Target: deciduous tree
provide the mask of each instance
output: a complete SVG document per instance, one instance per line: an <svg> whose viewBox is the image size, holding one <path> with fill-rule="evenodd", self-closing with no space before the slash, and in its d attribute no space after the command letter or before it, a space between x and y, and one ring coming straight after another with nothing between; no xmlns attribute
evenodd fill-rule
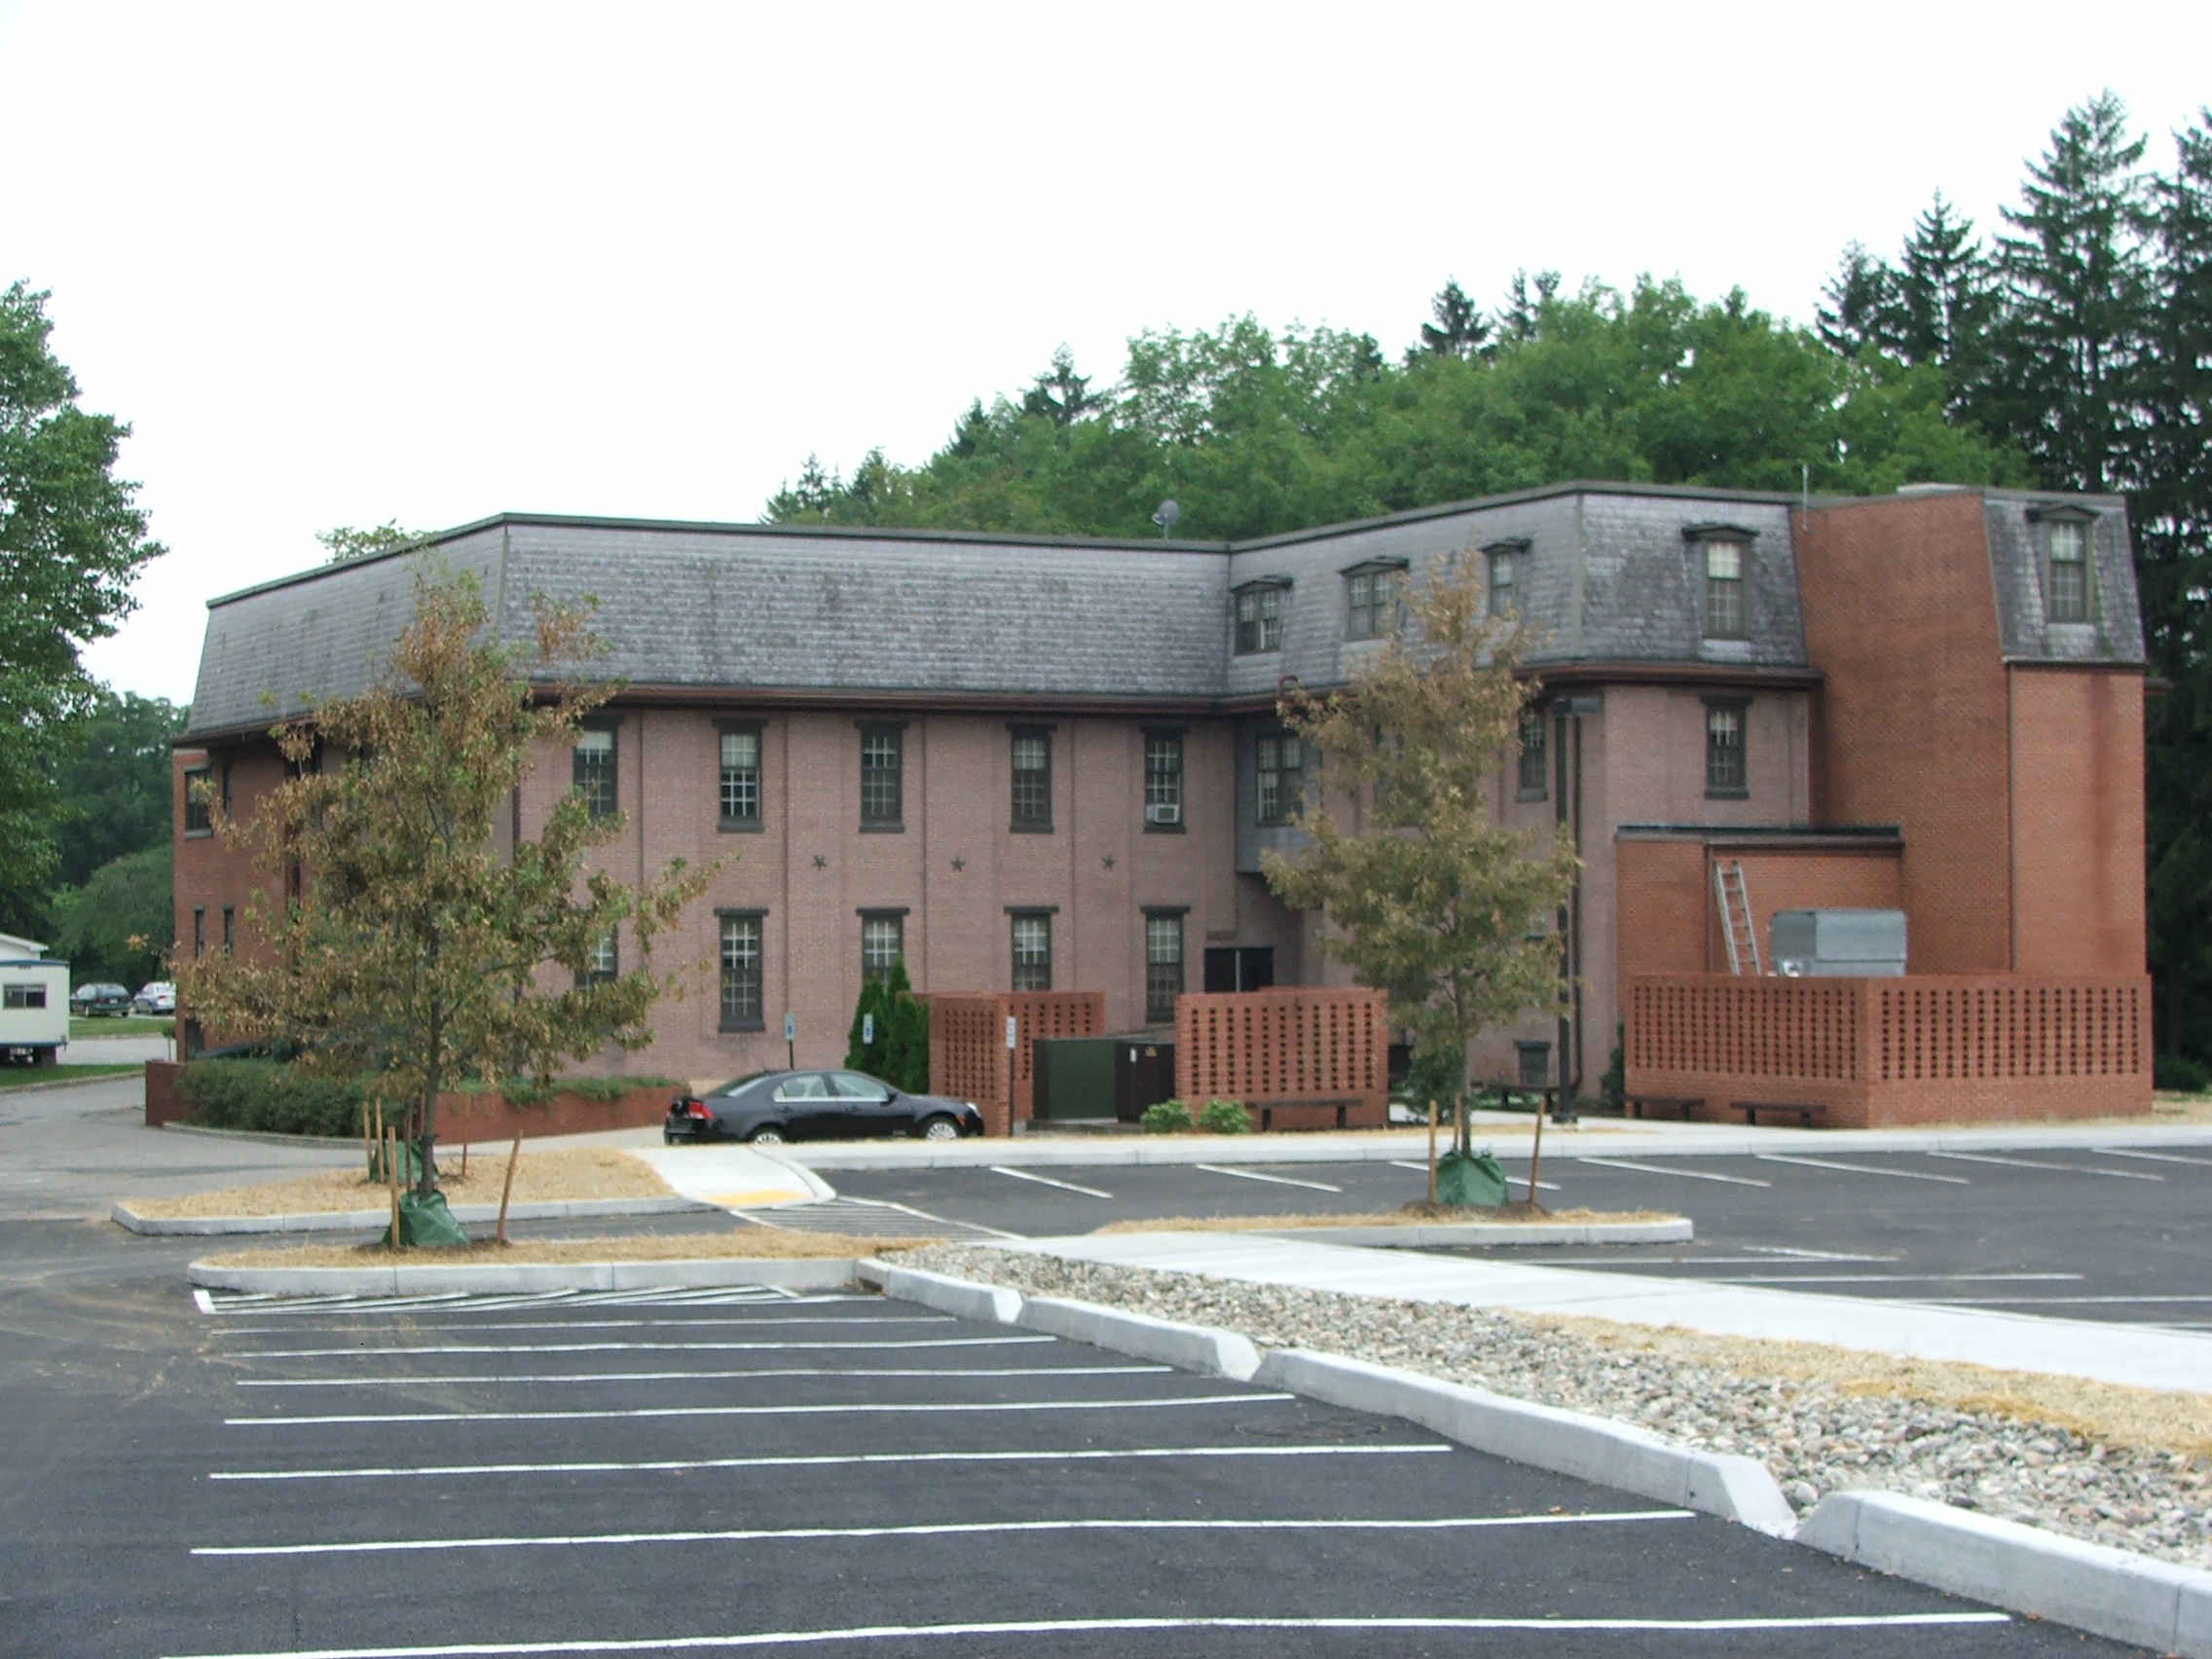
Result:
<svg viewBox="0 0 2212 1659"><path fill-rule="evenodd" d="M581 718L611 695L611 685L545 682L590 654L593 644L581 609L541 606L534 647L519 650L483 638L487 610L474 578L417 569L414 619L400 637L383 680L358 697L329 701L272 733L293 774L262 798L250 823L233 823L215 798L209 810L226 839L250 847L272 886L247 903L240 950L179 965L180 1001L211 1029L286 1042L308 1068L367 1078L374 1099L420 1107L420 1204L435 1205L436 1095L456 1080L544 1083L562 1062L646 1044L653 1003L678 987L678 977L655 966L652 945L708 879L674 860L657 878L630 887L588 866L587 853L620 833L621 816L595 818L577 794L563 797L536 839L502 849L494 829L535 756L572 741ZM591 972L600 942L619 930L625 970L608 978Z"/></svg>
<svg viewBox="0 0 2212 1659"><path fill-rule="evenodd" d="M1297 857L1264 854L1266 879L1286 905L1326 912L1321 949L1348 965L1359 982L1388 991L1392 1022L1413 1032L1416 1065L1449 1067L1481 1030L1535 1007L1556 1008L1563 991L1559 945L1546 921L1570 891L1579 866L1567 833L1522 832L1497 826L1490 803L1499 766L1515 753L1531 687L1516 676L1521 637L1515 625L1487 618L1479 560L1469 554L1418 589L1411 602L1416 641L1388 643L1346 688L1317 699L1295 694L1280 707L1285 722L1321 752L1326 794L1308 803L1293 820L1311 844ZM1359 801L1359 828L1345 827L1354 795Z"/></svg>

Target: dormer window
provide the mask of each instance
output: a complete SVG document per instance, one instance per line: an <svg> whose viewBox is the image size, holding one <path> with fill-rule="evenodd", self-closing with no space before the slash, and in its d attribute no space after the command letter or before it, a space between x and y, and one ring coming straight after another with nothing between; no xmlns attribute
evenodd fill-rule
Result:
<svg viewBox="0 0 2212 1659"><path fill-rule="evenodd" d="M2089 620L2088 591L2087 524L2076 519L2053 519L2046 524L2046 604L2047 620L2056 623L2080 623Z"/></svg>
<svg viewBox="0 0 2212 1659"><path fill-rule="evenodd" d="M1346 571L1346 639L1354 641L1394 637L1400 629L1404 565L1380 561L1352 567Z"/></svg>
<svg viewBox="0 0 2212 1659"><path fill-rule="evenodd" d="M1521 590L1530 543L1524 537L1495 542L1483 550L1488 564L1488 613L1492 618L1506 619L1521 615Z"/></svg>
<svg viewBox="0 0 2212 1659"><path fill-rule="evenodd" d="M1235 591L1235 655L1248 655L1278 651L1281 646L1283 610L1287 582L1279 579L1244 584Z"/></svg>
<svg viewBox="0 0 2212 1659"><path fill-rule="evenodd" d="M1704 631L1707 638L1739 639L1745 634L1744 568L1746 551L1741 543L1730 541L1709 541L1703 544L1705 585Z"/></svg>

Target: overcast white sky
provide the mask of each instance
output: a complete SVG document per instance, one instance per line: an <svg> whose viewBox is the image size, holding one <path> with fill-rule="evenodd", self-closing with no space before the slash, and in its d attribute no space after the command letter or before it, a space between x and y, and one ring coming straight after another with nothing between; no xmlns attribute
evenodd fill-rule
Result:
<svg viewBox="0 0 2212 1659"><path fill-rule="evenodd" d="M877 442L902 461L926 456L972 396L1019 388L1063 340L1104 380L1138 328L1209 325L1235 312L1370 330L1395 351L1448 274L1490 303L1517 266L1624 282L1644 270L1804 318L1847 239L1889 249L1938 186L1986 226L2065 107L2110 85L2155 136L2155 159L2212 93L2212 8L2199 3L1803 6L1742 5L936 6L150 4L0 0L0 84L11 135L0 228L0 276L52 289L56 347L92 407L133 424L124 464L169 553L141 581L142 610L90 660L120 688L189 698L209 596L316 562L315 530L339 524L453 525L501 509L748 520L810 451L846 465Z"/></svg>

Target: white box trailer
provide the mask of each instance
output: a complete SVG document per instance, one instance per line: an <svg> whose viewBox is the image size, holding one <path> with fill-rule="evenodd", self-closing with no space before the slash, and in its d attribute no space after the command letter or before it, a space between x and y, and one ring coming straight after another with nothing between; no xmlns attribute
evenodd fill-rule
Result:
<svg viewBox="0 0 2212 1659"><path fill-rule="evenodd" d="M28 942L0 937L0 1063L55 1065L68 1040L70 978L69 964L13 948Z"/></svg>

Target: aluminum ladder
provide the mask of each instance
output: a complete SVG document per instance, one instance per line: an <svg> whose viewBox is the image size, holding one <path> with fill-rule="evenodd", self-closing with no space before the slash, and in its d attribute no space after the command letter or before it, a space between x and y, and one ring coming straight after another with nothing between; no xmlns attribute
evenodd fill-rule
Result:
<svg viewBox="0 0 2212 1659"><path fill-rule="evenodd" d="M1714 861L1714 883L1723 926L1730 975L1763 975L1763 968L1748 895L1748 888L1741 860Z"/></svg>

